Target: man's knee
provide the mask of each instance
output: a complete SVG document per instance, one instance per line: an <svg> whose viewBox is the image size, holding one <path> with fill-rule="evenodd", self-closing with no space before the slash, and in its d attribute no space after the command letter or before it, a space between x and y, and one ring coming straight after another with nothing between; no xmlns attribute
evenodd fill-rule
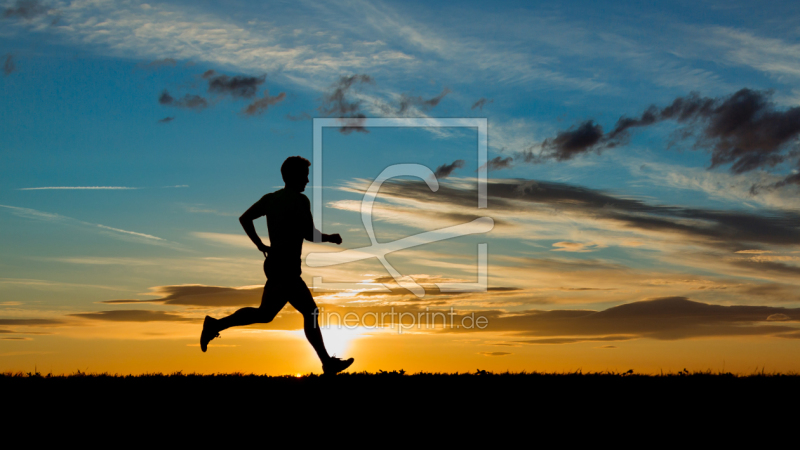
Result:
<svg viewBox="0 0 800 450"><path fill-rule="evenodd" d="M303 315L304 321L308 322L312 322L312 320L315 324L318 320L319 314L320 312L318 308L315 307L311 308L306 308L299 312Z"/></svg>
<svg viewBox="0 0 800 450"><path fill-rule="evenodd" d="M259 322L262 323L269 323L276 317L277 313L270 311L259 309Z"/></svg>

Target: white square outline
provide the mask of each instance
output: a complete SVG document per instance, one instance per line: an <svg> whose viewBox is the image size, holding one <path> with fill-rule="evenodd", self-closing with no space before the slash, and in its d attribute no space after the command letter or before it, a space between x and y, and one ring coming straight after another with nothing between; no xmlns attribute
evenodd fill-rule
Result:
<svg viewBox="0 0 800 450"><path fill-rule="evenodd" d="M487 118L366 118L358 120L358 127L385 128L385 127L402 128L478 128L478 174L477 178L478 198L478 209L487 209L487 165L488 122ZM314 243L320 243L323 231L322 172L322 129L345 126L354 119L348 118L313 118L313 144L312 167L313 216L320 232L314 234ZM487 243L479 243L478 248L478 283L436 283L441 292L488 292L488 272ZM351 286L353 282L324 283L321 277L312 277L312 287L316 289L346 284Z"/></svg>

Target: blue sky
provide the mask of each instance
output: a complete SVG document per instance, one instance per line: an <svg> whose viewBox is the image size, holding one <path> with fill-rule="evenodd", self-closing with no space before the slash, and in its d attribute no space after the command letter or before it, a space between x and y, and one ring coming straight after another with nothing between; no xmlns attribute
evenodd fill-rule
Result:
<svg viewBox="0 0 800 450"><path fill-rule="evenodd" d="M490 158L508 158L506 167L493 167L489 175L498 191L515 185L520 198L491 197L488 213L458 204L459 191L470 187L475 174L475 132L370 128L369 133L325 131L324 230L343 234L346 249L369 244L356 208L367 183L392 163L420 163L432 169L464 159L464 165L441 179L450 194L430 197L402 182L380 199L374 227L381 241L455 224L464 216L489 214L498 224L488 235L458 239L390 256L400 270L425 282L434 278L469 279L477 242L489 242L490 286L516 288L516 292L445 300L441 305L511 312L568 309L602 310L633 302L679 297L711 304L799 307L795 277L799 273L798 184L775 185L797 173L797 125L790 113L800 106L800 7L791 2L563 2L336 2L263 2L15 1L0 3L0 54L5 68L0 80L0 317L10 321L3 329L27 341L0 341L7 349L0 368L20 368L49 348L22 319L58 320L47 329L55 335L138 340L146 333L122 323L116 331L89 333L90 324L64 316L109 310L108 299L141 299L165 286L247 287L261 284L260 257L241 230L237 217L262 195L282 186L278 168L287 155L312 156L312 117L338 117L330 97L340 88L345 102L367 117L488 118ZM743 88L767 103L761 113L785 117L791 133L775 150L780 163L761 162L737 174L731 161L711 167L719 140L752 138L734 131L707 141L695 139L710 129L711 116L680 124L668 119L629 130L620 144L604 149L602 140L562 159L566 148L552 143L588 122L610 133L621 117L638 118L651 104L660 109L693 93L721 104ZM303 270L335 280L374 280L387 274L376 261L324 271ZM127 307L171 312L191 320L228 311L225 301L207 308L144 304ZM532 362L529 350L515 350L513 358L489 358L472 348L468 354L519 369ZM228 83L237 76L252 80L254 91L212 90L213 80ZM195 341L188 324L186 330L160 330L168 339ZM245 108L261 98L269 105L258 114L246 115ZM401 295L376 300L376 306L414 300ZM580 365L581 352L550 367ZM190 96L201 96L206 107L185 107ZM756 133L755 155L768 145L763 134ZM498 330L495 338L501 340L526 330ZM539 161L526 161L525 154L548 155ZM367 75L343 89L345 78ZM448 367L474 364L467 356ZM321 300L346 305L341 296ZM695 138L679 137L688 128Z"/></svg>

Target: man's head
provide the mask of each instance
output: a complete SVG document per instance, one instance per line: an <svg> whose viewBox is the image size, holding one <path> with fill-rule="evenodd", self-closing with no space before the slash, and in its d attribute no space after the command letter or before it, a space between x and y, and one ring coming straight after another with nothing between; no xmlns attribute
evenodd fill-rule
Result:
<svg viewBox="0 0 800 450"><path fill-rule="evenodd" d="M281 174L287 188L302 192L309 181L308 177L309 173L310 161L300 156L292 156L285 160L281 167Z"/></svg>

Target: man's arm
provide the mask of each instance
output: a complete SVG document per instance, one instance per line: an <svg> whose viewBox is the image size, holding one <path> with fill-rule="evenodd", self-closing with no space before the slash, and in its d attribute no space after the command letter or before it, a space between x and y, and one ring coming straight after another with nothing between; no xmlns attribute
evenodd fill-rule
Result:
<svg viewBox="0 0 800 450"><path fill-rule="evenodd" d="M261 200L252 205L239 219L241 225L248 236L258 249L260 251L266 253L269 251L269 247L263 244L255 229L253 222L256 219L264 215Z"/></svg>
<svg viewBox="0 0 800 450"><path fill-rule="evenodd" d="M334 243L338 245L342 243L342 237L338 234L323 234L317 229L315 227L311 219L311 226L308 228L310 232L304 236L305 240L313 242L315 234L321 234L321 242L327 242Z"/></svg>
<svg viewBox="0 0 800 450"><path fill-rule="evenodd" d="M338 245L342 244L342 237L338 234L323 234L315 227L310 208L310 203L307 198L304 196L308 205L308 212L305 221L304 229L306 230L304 237L305 240L313 242L316 235L321 235L321 242L327 242L334 243Z"/></svg>

